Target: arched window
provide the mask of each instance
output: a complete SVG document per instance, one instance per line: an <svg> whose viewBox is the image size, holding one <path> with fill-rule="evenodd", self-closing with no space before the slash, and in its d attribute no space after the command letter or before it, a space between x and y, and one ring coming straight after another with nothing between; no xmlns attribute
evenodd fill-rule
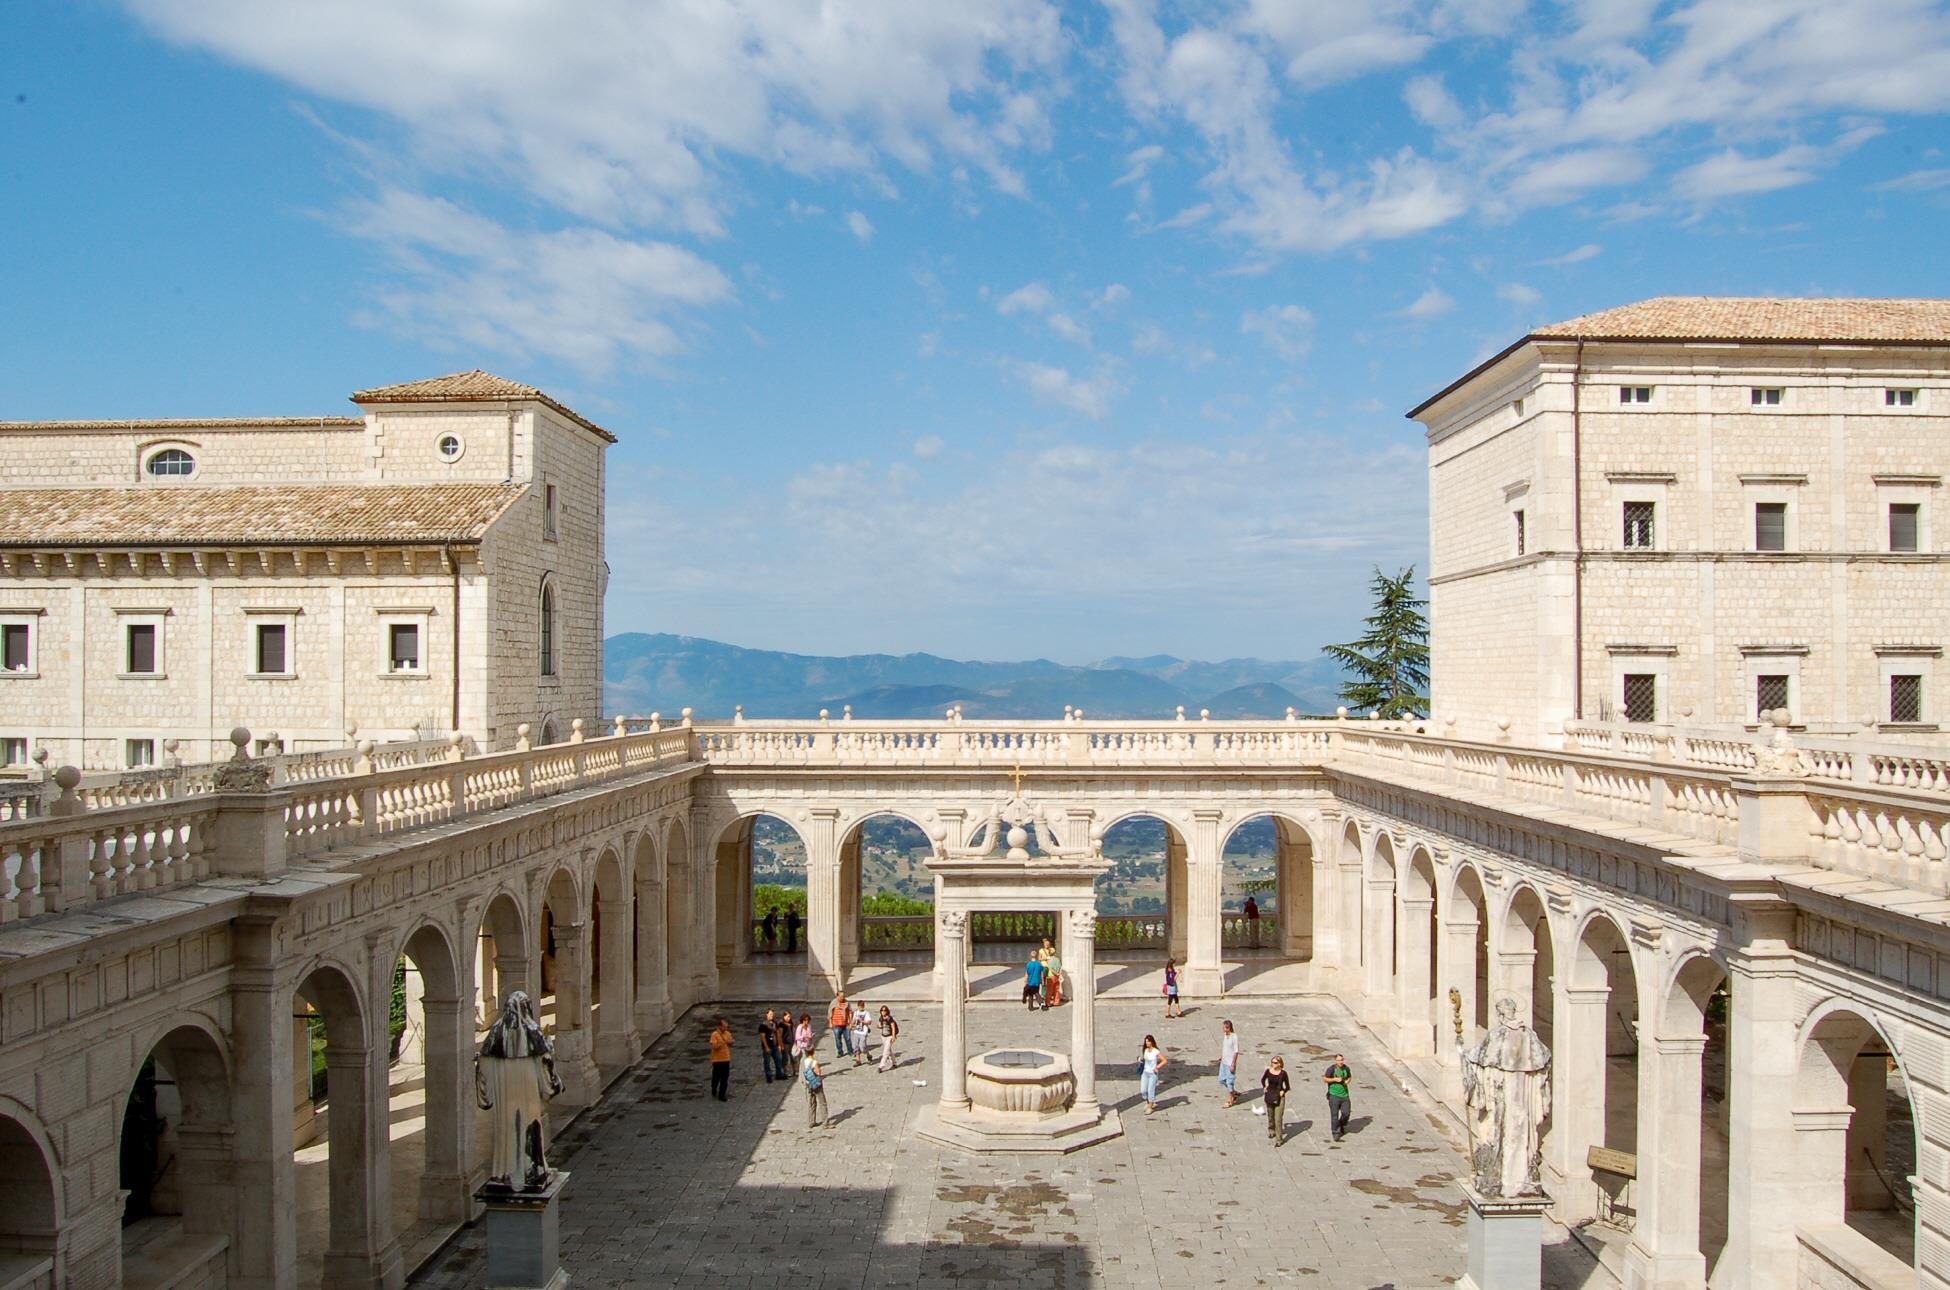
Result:
<svg viewBox="0 0 1950 1290"><path fill-rule="evenodd" d="M540 671L543 676L554 676L556 672L555 645L555 596L552 581L545 580L542 587L539 612L540 630Z"/></svg>
<svg viewBox="0 0 1950 1290"><path fill-rule="evenodd" d="M183 477L191 475L195 469L195 461L190 453L178 448L168 448L148 456L145 466L147 474L153 477Z"/></svg>

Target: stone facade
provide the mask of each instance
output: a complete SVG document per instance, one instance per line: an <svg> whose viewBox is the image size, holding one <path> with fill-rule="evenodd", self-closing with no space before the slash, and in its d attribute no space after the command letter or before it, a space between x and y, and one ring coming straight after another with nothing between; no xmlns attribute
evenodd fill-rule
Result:
<svg viewBox="0 0 1950 1290"><path fill-rule="evenodd" d="M1537 331L1414 411L1430 441L1432 682L1434 710L1487 727L1502 718L1524 733L1555 734L1566 720L1626 720L1626 676L1651 677L1650 718L1660 724L1757 725L1761 695L1784 695L1794 724L1816 729L1934 730L1950 697L1941 663L1941 607L1950 601L1950 525L1938 520L1950 450L1950 304L1918 301L1920 324L1900 338L1851 340L1819 312L1791 312L1770 338L1740 337L1720 307L1804 302L1649 302ZM1892 550L1892 508L1914 507L1915 550ZM1907 713L1890 689L1892 675L1919 677L1920 711ZM1666 340L1627 323L1662 305ZM1645 527L1626 534L1628 506ZM1690 311L1709 325L1681 328Z"/></svg>
<svg viewBox="0 0 1950 1290"><path fill-rule="evenodd" d="M227 731L240 724L279 739L289 751L462 733L476 748L510 747L525 723L535 739L568 737L574 720L598 717L601 681L604 450L611 437L532 389L489 378L449 396L440 380L363 393L363 418L0 425L16 466L0 499L23 513L0 546L0 618L18 653L0 673L0 746L18 760L43 747L52 763L103 769L228 756ZM145 671L131 667L129 627L148 628L155 645ZM540 637L544 590L554 600L552 670L545 673ZM281 644L282 666L260 669L259 640L266 627ZM394 626L411 629L414 666L394 665ZM172 515L179 505L222 521L195 531ZM179 453L174 473L155 473L162 453Z"/></svg>

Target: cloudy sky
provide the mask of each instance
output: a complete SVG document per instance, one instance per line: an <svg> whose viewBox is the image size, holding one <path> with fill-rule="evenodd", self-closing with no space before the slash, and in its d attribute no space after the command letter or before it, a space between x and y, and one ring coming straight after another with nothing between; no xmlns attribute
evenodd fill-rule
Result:
<svg viewBox="0 0 1950 1290"><path fill-rule="evenodd" d="M1402 411L1532 325L1660 293L1950 295L1950 6L1913 0L1652 0L1089 4L623 0L566 5L496 0L137 0L10 7L0 61L0 418L344 413L349 390L476 366L537 383L622 437L610 456L608 629L670 631L810 652L886 650L1085 661L1111 653L1303 657L1354 628L1370 571L1426 559L1423 442Z"/></svg>

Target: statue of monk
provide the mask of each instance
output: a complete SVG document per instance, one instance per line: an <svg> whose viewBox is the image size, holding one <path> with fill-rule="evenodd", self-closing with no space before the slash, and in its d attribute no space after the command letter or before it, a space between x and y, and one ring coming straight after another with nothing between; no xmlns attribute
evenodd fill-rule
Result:
<svg viewBox="0 0 1950 1290"><path fill-rule="evenodd" d="M1507 994L1495 1002L1496 1021L1474 1047L1459 1050L1471 1143L1472 1182L1477 1192L1486 1197L1517 1197L1543 1194L1539 1178L1541 1128L1549 1115L1551 1052L1521 1017L1518 1002Z"/></svg>
<svg viewBox="0 0 1950 1290"><path fill-rule="evenodd" d="M546 1162L543 1122L547 1101L564 1088L553 1067L552 1044L542 1030L531 999L520 989L509 993L498 1017L489 1029L474 1061L479 1107L492 1110L491 1155L486 1186L494 1189L538 1191L546 1189L552 1174Z"/></svg>

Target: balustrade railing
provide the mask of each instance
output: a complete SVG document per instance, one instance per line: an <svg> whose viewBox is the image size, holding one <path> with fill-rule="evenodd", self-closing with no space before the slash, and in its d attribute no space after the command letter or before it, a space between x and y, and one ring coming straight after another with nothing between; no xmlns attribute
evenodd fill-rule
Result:
<svg viewBox="0 0 1950 1290"><path fill-rule="evenodd" d="M167 803L163 810L147 805L35 818L0 830L0 924L83 907L114 896L161 890L209 876L208 824L216 809L214 798Z"/></svg>

